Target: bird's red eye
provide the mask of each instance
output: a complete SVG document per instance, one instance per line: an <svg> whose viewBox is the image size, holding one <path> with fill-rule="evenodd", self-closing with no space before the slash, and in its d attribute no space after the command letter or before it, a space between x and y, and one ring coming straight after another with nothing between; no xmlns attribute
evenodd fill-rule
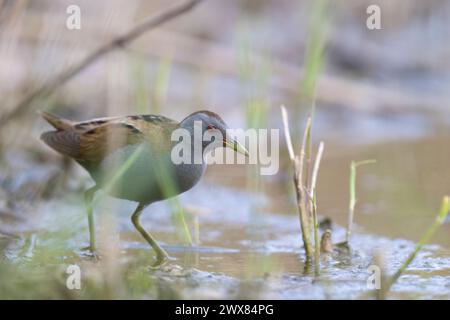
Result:
<svg viewBox="0 0 450 320"><path fill-rule="evenodd" d="M210 124L210 125L207 126L207 129L210 130L216 129L216 127L215 126Z"/></svg>

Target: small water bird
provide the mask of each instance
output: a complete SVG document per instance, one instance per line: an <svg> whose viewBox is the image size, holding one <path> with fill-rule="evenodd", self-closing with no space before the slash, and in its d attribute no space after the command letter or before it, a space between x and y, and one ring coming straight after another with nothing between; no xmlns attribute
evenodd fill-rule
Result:
<svg viewBox="0 0 450 320"><path fill-rule="evenodd" d="M101 118L80 122L74 122L46 112L41 112L42 117L57 130L42 133L41 139L49 146L61 154L72 158L88 171L96 184L85 192L85 202L88 220L90 239L88 250L95 255L95 232L93 213L93 199L96 193L100 189L110 196L137 202L138 204L131 218L133 225L152 247L156 254L156 266L160 265L168 258L168 254L140 224L139 218L145 207L154 202L170 198L189 190L199 182L206 168L203 152L221 147L228 147L247 156L247 150L234 139L228 136L226 123L215 113L208 111L199 111L191 114L180 122L158 115L137 115ZM180 141L173 141L172 134L177 129L184 130L188 137L181 146L186 148L180 153L187 152L189 161L174 161L174 147L179 146ZM222 140L214 139L204 141L203 137L205 133L216 134ZM200 153L200 161L196 161Z"/></svg>

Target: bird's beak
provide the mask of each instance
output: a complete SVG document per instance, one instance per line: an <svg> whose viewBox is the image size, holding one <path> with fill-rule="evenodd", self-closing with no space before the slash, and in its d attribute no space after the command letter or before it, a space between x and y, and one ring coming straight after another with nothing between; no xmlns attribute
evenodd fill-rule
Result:
<svg viewBox="0 0 450 320"><path fill-rule="evenodd" d="M237 141L231 138L227 137L223 142L224 143L224 147L228 147L234 150L235 152L240 153L246 156L247 157L249 157L249 154L247 149Z"/></svg>

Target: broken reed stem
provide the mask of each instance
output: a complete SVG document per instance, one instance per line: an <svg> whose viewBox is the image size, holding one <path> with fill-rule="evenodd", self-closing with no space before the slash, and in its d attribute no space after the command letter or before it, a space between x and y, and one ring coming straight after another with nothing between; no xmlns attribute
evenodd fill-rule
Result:
<svg viewBox="0 0 450 320"><path fill-rule="evenodd" d="M313 169L312 177L311 182L311 188L310 192L311 196L314 196L315 195L317 179L319 169L322 156L324 148L324 143L322 140L319 145L315 161Z"/></svg>
<svg viewBox="0 0 450 320"><path fill-rule="evenodd" d="M305 138L303 142L304 144L305 164L305 168L306 176L304 182L303 182L305 186L310 186L311 184L311 173L312 151L311 139L312 121L312 117L311 115L309 116L310 122L309 126L305 132Z"/></svg>
<svg viewBox="0 0 450 320"><path fill-rule="evenodd" d="M295 156L294 152L291 138L290 133L289 125L288 121L288 117L286 109L284 105L281 105L281 111L283 124L285 137L289 155L291 161L294 161Z"/></svg>
<svg viewBox="0 0 450 320"><path fill-rule="evenodd" d="M422 237L412 253L408 257L392 277L388 283L386 288L383 289L384 293L387 293L395 282L397 281L402 274L414 259L418 253L422 248L430 239L434 234L438 228L444 221L450 210L450 196L445 196L442 201L442 204L438 215L432 225L428 229Z"/></svg>
<svg viewBox="0 0 450 320"><path fill-rule="evenodd" d="M305 168L304 167L304 161L306 153L306 147L308 143L310 130L311 130L311 124L312 120L310 116L308 116L303 137L300 153L300 160L299 165L301 169ZM303 169L299 173L299 179L301 184L303 185L304 181L303 180Z"/></svg>
<svg viewBox="0 0 450 320"><path fill-rule="evenodd" d="M300 155L296 156L294 153L291 139L289 129L287 112L284 106L281 106L281 110L285 137L291 161L294 168L294 184L296 192L297 203L299 212L299 217L302 234L302 238L307 259L313 257L313 248L311 238L311 232L310 223L311 216L307 210L307 194L305 186L303 184L303 178L304 164L306 140L311 127L311 117L308 117L303 138L302 147L301 145Z"/></svg>
<svg viewBox="0 0 450 320"><path fill-rule="evenodd" d="M317 277L320 272L320 247L319 232L319 228L317 214L317 207L316 186L318 173L323 152L324 148L324 143L320 142L317 153L315 161L311 179L311 183L310 196L313 219L314 232L315 254L315 273Z"/></svg>
<svg viewBox="0 0 450 320"><path fill-rule="evenodd" d="M114 39L98 48L77 64L68 68L52 79L28 95L15 106L11 111L0 118L0 127L26 110L30 104L36 100L50 95L58 88L105 55L115 49L123 47L143 34L176 17L191 10L203 0L190 0L174 6L156 15L149 18L126 33Z"/></svg>
<svg viewBox="0 0 450 320"><path fill-rule="evenodd" d="M371 158L370 160L365 160L357 162L353 161L352 160L350 168L349 189L349 207L347 227L346 238L346 244L349 245L351 236L351 232L353 223L355 206L356 206L356 170L358 166L373 164L377 161Z"/></svg>
<svg viewBox="0 0 450 320"><path fill-rule="evenodd" d="M297 173L296 175L297 179L295 182L297 186L299 192L298 197L299 203L301 226L303 239L305 246L306 256L310 259L313 255L313 250L311 238L312 230L311 225L312 221L312 216L308 210L307 185L303 184L308 180L304 180L303 176L305 160L305 152L307 145L309 139L312 121L311 117L309 115L306 125L303 137L298 165L296 169Z"/></svg>

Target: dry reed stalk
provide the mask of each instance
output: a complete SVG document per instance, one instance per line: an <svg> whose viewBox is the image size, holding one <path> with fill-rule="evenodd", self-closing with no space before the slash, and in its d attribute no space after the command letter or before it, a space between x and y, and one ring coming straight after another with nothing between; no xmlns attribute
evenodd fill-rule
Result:
<svg viewBox="0 0 450 320"><path fill-rule="evenodd" d="M318 227L316 211L317 205L315 199L315 194L318 172L323 152L324 146L323 142L320 143L313 170L312 175L307 171L304 177L305 169L305 161L306 149L310 143L311 117L308 117L305 128L299 155L295 155L289 128L287 111L284 106L281 106L281 111L286 142L290 159L294 169L294 184L296 192L297 204L299 212L299 217L302 234L302 238L307 259L312 258L315 252L320 255L320 249L314 250L312 238L313 230L315 235L315 245L317 249L320 245L318 239ZM316 255L316 262L318 263L318 258Z"/></svg>

